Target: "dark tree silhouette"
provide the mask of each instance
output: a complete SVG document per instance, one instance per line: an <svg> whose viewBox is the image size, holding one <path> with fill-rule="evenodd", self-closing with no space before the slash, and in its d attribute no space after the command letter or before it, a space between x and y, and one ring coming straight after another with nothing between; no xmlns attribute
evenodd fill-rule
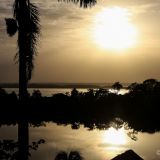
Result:
<svg viewBox="0 0 160 160"><path fill-rule="evenodd" d="M27 83L31 78L32 72L34 65L33 63L34 59L35 54L36 56L37 51L36 47L38 38L40 33L39 14L38 8L28 0L15 0L13 8L14 10L13 14L13 18L10 18L6 19L7 30L8 36L13 36L18 30L18 43L17 41L18 47L18 51L15 57L17 62L19 62L19 98L23 100L27 97Z"/></svg>
<svg viewBox="0 0 160 160"><path fill-rule="evenodd" d="M142 84L145 91L145 92L149 93L153 93L156 86L157 86L158 82L156 79L148 79L144 81L143 84Z"/></svg>
<svg viewBox="0 0 160 160"><path fill-rule="evenodd" d="M25 103L27 99L28 94L27 91L27 84L28 82L31 78L32 71L34 66L33 64L34 56L35 56L37 52L36 48L37 42L40 32L39 16L39 12L36 6L31 3L30 4L30 0L15 0L13 7L14 12L13 13L13 18L6 19L7 31L8 32L9 36L13 36L18 30L18 51L15 57L17 61L18 63L19 61L19 93L20 105L21 113L22 113L26 114L27 108L25 107ZM27 160L28 158L28 152L29 134L27 117L23 116L20 120L18 124L18 130L19 152L19 159Z"/></svg>
<svg viewBox="0 0 160 160"><path fill-rule="evenodd" d="M79 152L77 151L72 151L68 154L65 152L62 151L60 152L56 155L55 160L83 160L83 158Z"/></svg>
<svg viewBox="0 0 160 160"><path fill-rule="evenodd" d="M81 5L79 6L84 8L91 7L96 4L97 1L95 0L57 0L60 2L64 2L62 1L67 2L72 2L76 4L77 4Z"/></svg>
<svg viewBox="0 0 160 160"><path fill-rule="evenodd" d="M9 140L0 140L0 160L17 160L18 158L18 154L19 152L18 147L19 143L17 141ZM45 140L41 139L39 141L35 142L36 141L32 142L29 146L28 144L28 151L29 149L28 155L31 156L30 150L37 150L40 144L46 143L45 142Z"/></svg>
<svg viewBox="0 0 160 160"><path fill-rule="evenodd" d="M116 90L118 94L118 92L119 90L123 88L122 84L119 82L115 82L112 86L112 88Z"/></svg>
<svg viewBox="0 0 160 160"><path fill-rule="evenodd" d="M20 107L21 113L23 116L20 120L18 125L18 129L19 151L19 159L27 160L28 158L28 147L27 149L29 138L29 134L27 117L24 116L27 112L27 108L25 107L27 100L28 93L27 92L27 86L28 82L31 78L32 72L34 65L33 60L34 62L34 56L36 55L37 51L36 47L38 38L40 33L39 14L38 8L28 0L15 0L13 7L13 18L6 18L7 32L9 36L13 36L18 30L18 51L15 57L15 58L19 64L19 94L20 106L24 106L22 107L24 108ZM95 4L97 0L71 0L73 3L80 3L80 7L82 7L86 8Z"/></svg>

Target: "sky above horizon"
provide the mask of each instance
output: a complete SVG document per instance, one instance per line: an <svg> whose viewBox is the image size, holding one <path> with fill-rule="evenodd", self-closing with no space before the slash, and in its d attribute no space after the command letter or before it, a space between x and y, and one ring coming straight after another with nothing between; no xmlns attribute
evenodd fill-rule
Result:
<svg viewBox="0 0 160 160"><path fill-rule="evenodd" d="M35 66L31 82L81 82L85 83L90 82L94 83L99 82L113 82L117 81L124 82L139 82L149 78L160 79L160 74L159 70L160 66L160 17L160 0L134 0L130 1L122 0L98 0L96 5L94 7L86 9L81 8L77 5L71 3L57 2L57 0L30 0L39 7L41 16L41 35L38 47L38 54L35 60ZM18 66L14 61L14 57L17 50L17 34L13 37L8 37L5 30L6 30L4 18L12 17L12 8L13 0L1 0L0 5L0 82L18 82ZM113 41L110 45L109 39ZM116 33L118 37L114 37Z"/></svg>

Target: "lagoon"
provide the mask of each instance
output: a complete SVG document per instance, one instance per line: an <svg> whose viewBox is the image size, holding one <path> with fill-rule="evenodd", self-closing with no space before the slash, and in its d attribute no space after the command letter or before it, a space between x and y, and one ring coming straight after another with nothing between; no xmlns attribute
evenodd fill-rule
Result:
<svg viewBox="0 0 160 160"><path fill-rule="evenodd" d="M109 160L119 154L129 149L133 150L145 160L160 160L160 142L159 144L160 136L160 132L154 133L155 134L142 133L140 132L136 135L138 139L137 141L132 140L127 134L128 130L125 130L123 126L120 130L116 130L112 127L107 130L98 130L96 129L92 131L88 131L87 128L84 128L83 125L78 129L71 129L70 125L66 126L58 125L51 123L46 123L46 126L36 127L30 127L29 131L30 133L30 142L39 140L40 139L44 139L46 144L41 144L37 151L32 151L32 155L31 160L54 160L54 158L59 151L64 151L69 152L75 150L79 151L86 160ZM17 139L17 126L1 126L0 131L0 139Z"/></svg>

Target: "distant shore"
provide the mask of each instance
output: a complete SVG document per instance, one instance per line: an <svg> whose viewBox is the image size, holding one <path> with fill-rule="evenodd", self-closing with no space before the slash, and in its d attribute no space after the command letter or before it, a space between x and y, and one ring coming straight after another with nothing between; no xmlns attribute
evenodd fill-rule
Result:
<svg viewBox="0 0 160 160"><path fill-rule="evenodd" d="M114 84L112 83L30 83L28 86L28 88L109 88ZM0 83L0 88L18 88L18 83ZM125 88L131 83L122 83L123 87L124 88Z"/></svg>

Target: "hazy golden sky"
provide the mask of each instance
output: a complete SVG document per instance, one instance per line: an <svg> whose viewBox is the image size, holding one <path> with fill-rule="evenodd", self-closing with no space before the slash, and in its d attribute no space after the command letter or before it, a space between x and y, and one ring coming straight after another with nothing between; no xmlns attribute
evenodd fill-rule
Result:
<svg viewBox="0 0 160 160"><path fill-rule="evenodd" d="M133 0L129 1L123 0L99 0L95 6L87 9L79 8L79 6L71 3L58 3L57 0L30 0L39 6L41 15L42 34L40 40L38 49L39 53L35 60L35 67L33 75L32 82L113 82L117 81L126 82L142 81L148 78L153 78L160 79L160 10L160 0ZM116 7L125 10L129 13L129 18L130 22L136 29L138 33L136 43L128 49L125 49L121 51L117 51L106 49L98 45L94 39L95 27L95 17L104 10L116 8ZM14 64L13 59L17 49L16 46L16 36L12 38L8 37L5 30L5 24L4 17L12 17L12 6L13 0L0 0L0 76L0 82L18 82L18 65ZM104 18L100 21L108 21ZM118 38L123 40L123 36Z"/></svg>

